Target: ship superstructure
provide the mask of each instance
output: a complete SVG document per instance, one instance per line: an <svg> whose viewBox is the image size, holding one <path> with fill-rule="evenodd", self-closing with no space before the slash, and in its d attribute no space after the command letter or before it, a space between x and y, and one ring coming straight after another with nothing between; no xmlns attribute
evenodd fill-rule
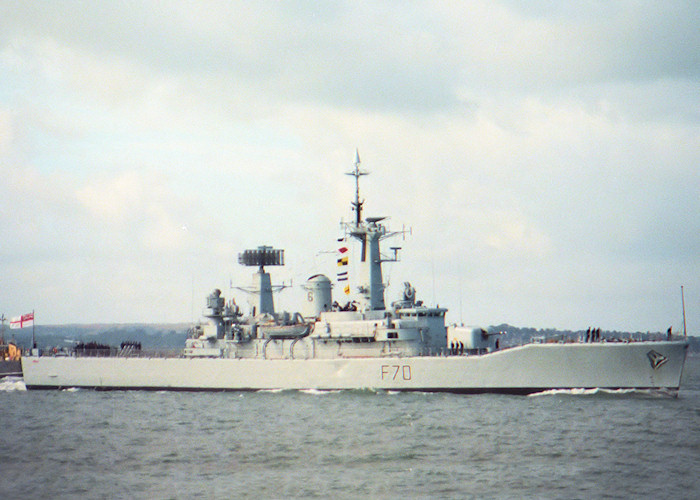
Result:
<svg viewBox="0 0 700 500"><path fill-rule="evenodd" d="M234 301L227 303L217 288L207 299L207 309L203 315L210 320L207 324L194 327L186 344L184 355L192 357L213 357L271 359L331 359L335 358L444 355L448 354L445 315L448 309L426 306L415 298L415 288L405 282L402 297L388 309L385 304L385 287L382 270L383 263L398 261L398 248L393 248L393 255L387 257L381 253L380 242L401 232L391 232L382 223L385 217L362 217L363 203L360 199L359 178L368 173L360 169L359 154L353 170L348 175L355 177L355 200L351 203L355 216L353 222L343 224L346 235L359 241L361 249L358 265L360 276L356 299L342 306L332 299L332 281L322 273L311 276L304 285L308 302L305 312L275 313L273 294L275 287L263 266L284 265L284 251L266 245L239 254L239 263L259 268L253 276L253 286L243 290L253 298L249 314L244 316Z"/></svg>

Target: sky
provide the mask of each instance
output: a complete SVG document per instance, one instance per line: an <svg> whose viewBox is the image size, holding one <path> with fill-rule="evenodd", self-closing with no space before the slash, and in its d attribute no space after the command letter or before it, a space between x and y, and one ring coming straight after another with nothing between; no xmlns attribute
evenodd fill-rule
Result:
<svg viewBox="0 0 700 500"><path fill-rule="evenodd" d="M334 278L339 221L352 218L353 178L343 175L352 169L357 149L368 175L360 180L366 216L388 216L386 227L403 233L383 242L385 247L400 246L401 263L384 264L388 303L398 298L407 280L427 304L450 308L447 322L486 326L507 323L521 327L642 331L682 330L681 285L684 291L689 334L700 335L700 5L693 1L523 2L490 0L461 2L229 2L133 1L1 2L0 12L0 311L9 317L35 310L37 324L187 322L199 319L211 289L245 300L232 286L247 286L254 270L237 264L238 252L264 244L285 249L285 267L269 268L275 282L291 285L276 297L278 309L301 310L304 280L319 272ZM345 298L337 285L333 298Z"/></svg>

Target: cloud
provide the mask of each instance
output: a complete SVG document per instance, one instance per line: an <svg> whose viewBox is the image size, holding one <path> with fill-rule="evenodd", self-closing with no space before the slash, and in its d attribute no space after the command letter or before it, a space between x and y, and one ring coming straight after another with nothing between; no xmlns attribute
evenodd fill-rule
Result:
<svg viewBox="0 0 700 500"><path fill-rule="evenodd" d="M34 285L45 291L45 308L68 295L74 304L90 300L96 316L148 318L154 309L142 306L157 294L162 318L189 316L193 284L199 296L228 277L249 279L234 263L237 250L268 243L286 248L289 267L278 271L283 278L324 270L322 259L310 258L337 238L337 218L347 216L353 183L342 174L351 168L356 146L372 175L362 183L367 215L392 215L392 228L413 227L401 264L391 272L392 284L408 278L443 304L452 305L467 297L472 321L577 327L595 310L615 324L663 324L674 302L662 293L696 273L700 242L697 152L699 117L697 3L595 3L487 2L419 4L289 3L284 4L153 2L51 4L28 2L0 6L0 166L7 181L0 185L4 271L28 298ZM51 312L69 321L81 306L66 303ZM119 311L100 305L93 295L110 297ZM644 300L655 301L645 317L632 312L645 309ZM51 275L51 288L41 284L41 275ZM623 303L612 312L609 304L618 296Z"/></svg>
<svg viewBox="0 0 700 500"><path fill-rule="evenodd" d="M557 93L621 82L686 82L697 77L700 69L696 48L700 39L693 22L699 14L696 3L562 6L557 8L501 3L439 3L428 10L419 5L374 4L363 6L341 3L312 7L296 4L275 7L243 3L209 3L204 7L189 3L170 3L167 8L149 3L131 3L129 9L87 2L75 10L30 3L8 10L0 27L6 38L5 51L38 44L53 57L44 57L44 70L57 75L68 74L79 88L140 107L177 96L186 104L212 97L226 113L242 116L267 116L281 102L297 101L349 108L415 114L452 111L476 104L495 90L507 94Z"/></svg>

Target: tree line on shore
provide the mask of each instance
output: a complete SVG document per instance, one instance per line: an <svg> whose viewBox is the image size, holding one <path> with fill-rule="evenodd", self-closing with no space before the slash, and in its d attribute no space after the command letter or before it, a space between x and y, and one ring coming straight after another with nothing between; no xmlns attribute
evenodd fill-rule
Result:
<svg viewBox="0 0 700 500"><path fill-rule="evenodd" d="M183 348L190 324L93 324L89 325L36 325L34 334L39 348L72 348L79 343L95 342L118 347L124 341L140 342L144 349L177 350ZM534 338L572 340L585 338L585 331L560 330L552 328L540 329L529 327L518 327L506 324L501 324L488 327L489 332L502 332L501 346L522 344ZM635 340L657 339L666 338L667 332L626 332L601 330L601 337L606 339ZM6 341L13 340L18 346L26 349L30 347L32 338L31 328L20 330L6 331ZM700 337L688 337L690 342L690 352L700 353ZM675 336L682 332L674 332ZM598 325L590 325L594 328Z"/></svg>

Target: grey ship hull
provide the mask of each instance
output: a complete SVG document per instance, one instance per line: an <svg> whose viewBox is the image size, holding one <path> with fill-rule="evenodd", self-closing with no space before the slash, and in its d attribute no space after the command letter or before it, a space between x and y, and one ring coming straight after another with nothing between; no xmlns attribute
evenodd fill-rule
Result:
<svg viewBox="0 0 700 500"><path fill-rule="evenodd" d="M285 390L302 389L331 390L366 389L374 390L479 393L485 392L527 394L552 389L596 388L619 389L656 389L674 392L679 389L688 343L681 341L659 342L530 344L481 355L318 359L235 359L213 358L27 357L22 359L25 384L28 389L57 389L73 387L103 390L172 390L197 391Z"/></svg>

